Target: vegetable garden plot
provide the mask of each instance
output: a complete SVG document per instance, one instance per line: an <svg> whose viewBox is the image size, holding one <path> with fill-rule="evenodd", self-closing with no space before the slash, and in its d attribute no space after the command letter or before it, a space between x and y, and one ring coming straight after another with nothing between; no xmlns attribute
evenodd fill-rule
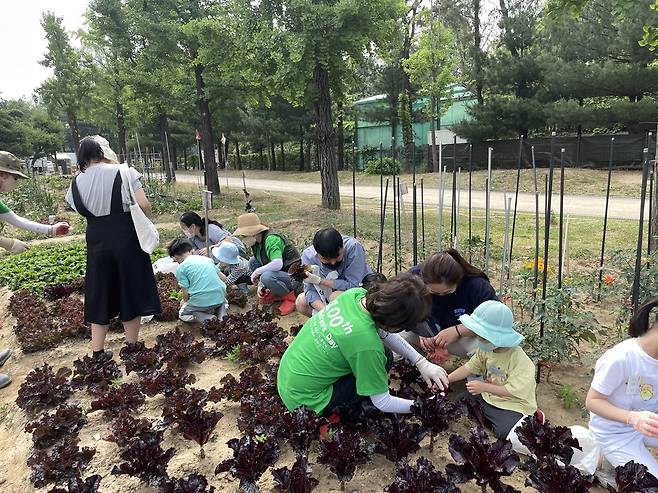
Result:
<svg viewBox="0 0 658 493"><path fill-rule="evenodd" d="M69 491L156 492L184 492L237 491L242 484L242 491L327 491L339 489L342 483L347 491L480 491L482 481L497 491L552 491L550 477L558 476L577 491L586 491L592 480L560 465L550 456L528 465L535 469L521 471L512 453L479 430L469 440L461 410L442 397L430 397L413 366L397 362L391 380L394 393L416 399L414 415L397 417L366 413L362 408L341 409L339 423L328 423L308 410L286 411L276 392L277 360L287 346L285 340L288 333L269 312L252 309L244 313L233 313L223 322L210 322L197 328L158 323L144 325L140 344L124 344L116 348L114 360L88 358L88 341L78 331L61 339L75 346L75 356L65 360L49 359L47 351L37 350L31 356L48 358L50 365L37 365L19 388L22 426L25 430L24 483L13 482L7 491L65 492ZM66 309L71 300L81 301L76 291L52 301L21 293L11 305L17 314L38 302L47 308L41 314L52 319L51 326ZM502 462L491 470L468 458L482 450L504 452ZM570 443L550 437L563 436L563 430L549 427L533 431L539 442ZM454 461L462 474L445 474L446 464L452 462L448 441L458 453ZM158 278L161 296L173 292L170 276Z"/></svg>

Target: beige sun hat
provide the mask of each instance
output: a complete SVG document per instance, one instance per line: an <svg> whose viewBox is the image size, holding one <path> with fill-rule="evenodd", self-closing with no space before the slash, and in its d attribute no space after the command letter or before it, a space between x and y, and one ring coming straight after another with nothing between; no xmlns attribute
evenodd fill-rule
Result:
<svg viewBox="0 0 658 493"><path fill-rule="evenodd" d="M21 172L22 166L21 162L16 156L9 152L5 151L0 151L0 171L4 172L9 173L18 177L23 178L29 178Z"/></svg>
<svg viewBox="0 0 658 493"><path fill-rule="evenodd" d="M111 148L107 139L99 135L92 136L93 140L97 142L100 146L103 153L105 159L110 162L114 164L119 164L119 160L117 155Z"/></svg>
<svg viewBox="0 0 658 493"><path fill-rule="evenodd" d="M237 222L238 226L234 233L235 236L253 236L270 228L262 223L256 213L246 213L239 216Z"/></svg>

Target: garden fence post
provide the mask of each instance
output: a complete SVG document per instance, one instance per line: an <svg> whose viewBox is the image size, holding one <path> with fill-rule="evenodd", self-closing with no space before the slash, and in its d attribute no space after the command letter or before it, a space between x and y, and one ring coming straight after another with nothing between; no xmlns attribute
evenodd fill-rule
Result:
<svg viewBox="0 0 658 493"><path fill-rule="evenodd" d="M536 298L536 291L538 283L538 270L539 248L539 218L540 214L539 207L539 193L537 175L537 171L535 159L535 149L533 145L531 148L531 155L533 172L535 201L535 242L533 276L533 298Z"/></svg>
<svg viewBox="0 0 658 493"><path fill-rule="evenodd" d="M472 144L469 144L469 164L468 195L468 232L469 258L469 262L472 262L472 197Z"/></svg>
<svg viewBox="0 0 658 493"><path fill-rule="evenodd" d="M352 181L353 203L353 226L354 238L357 238L357 218L356 213L357 215L356 208L356 186L355 182L356 176L356 169L355 165L356 161L355 159L357 148L355 147L353 141L352 154Z"/></svg>
<svg viewBox="0 0 658 493"><path fill-rule="evenodd" d="M631 302L634 314L637 312L640 292L640 281L642 261L642 241L644 222L643 224L646 195L649 162L648 155L648 148L643 149L643 161L642 184L640 202L640 209L638 235L633 286L632 291Z"/></svg>
<svg viewBox="0 0 658 493"><path fill-rule="evenodd" d="M379 250L378 264L377 268L377 272L381 273L383 267L382 262L383 240L384 232L384 228L386 209L387 196L388 190L389 180L387 177L385 187L383 203L382 213L380 225Z"/></svg>
<svg viewBox="0 0 658 493"><path fill-rule="evenodd" d="M415 150L415 141L412 140L412 188L412 243L413 265L417 265L418 261L417 234L417 198L416 175Z"/></svg>
<svg viewBox="0 0 658 493"><path fill-rule="evenodd" d="M611 181L611 177L613 161L614 142L616 138L612 137L610 141L609 159L606 194L603 229L602 236L601 251L598 272L598 282L597 297L596 301L599 302L601 295L602 281L604 262L605 246L607 230L607 226Z"/></svg>
<svg viewBox="0 0 658 493"><path fill-rule="evenodd" d="M380 142L380 147L379 151L380 163L379 169L380 173L380 239L378 255L378 267L377 271L381 272L382 265L383 259L383 242L384 216L385 202L383 194L384 193L383 186L383 144L384 143Z"/></svg>
<svg viewBox="0 0 658 493"><path fill-rule="evenodd" d="M425 227L424 204L424 180L425 179L421 178L420 185L421 209L421 221L422 243L422 250L423 262L426 257L425 234Z"/></svg>
<svg viewBox="0 0 658 493"><path fill-rule="evenodd" d="M489 243L490 241L490 203L491 181L492 155L493 148L489 147L488 150L488 161L485 191L485 232L484 271L488 274L489 265L490 247Z"/></svg>
<svg viewBox="0 0 658 493"><path fill-rule="evenodd" d="M560 204L559 220L558 243L558 256L559 254L558 263L558 289L562 289L563 265L563 223L564 213L563 209L564 205L564 172L565 148L561 148L560 167Z"/></svg>
<svg viewBox="0 0 658 493"><path fill-rule="evenodd" d="M502 296L504 292L504 284L505 274L507 259L509 235L509 223L511 207L511 196L508 200L506 192L504 194L504 229L503 248L501 262L500 278L499 289L499 296Z"/></svg>
<svg viewBox="0 0 658 493"><path fill-rule="evenodd" d="M514 208L511 235L509 249L510 260L513 254L513 249L515 234L515 229L517 214L518 199L520 183L520 176L522 163L523 149L523 135L521 135L519 139L519 143L517 163L517 172L515 193Z"/></svg>

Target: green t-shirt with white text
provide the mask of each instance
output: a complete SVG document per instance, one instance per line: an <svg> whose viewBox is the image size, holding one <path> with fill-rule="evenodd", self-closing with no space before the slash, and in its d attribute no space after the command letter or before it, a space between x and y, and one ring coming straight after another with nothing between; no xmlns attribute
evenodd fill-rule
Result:
<svg viewBox="0 0 658 493"><path fill-rule="evenodd" d="M322 412L331 400L333 385L340 378L351 373L355 375L357 393L362 396L370 396L388 392L388 374L385 367L386 359L383 345L374 322L369 314L361 308L360 302L367 292L362 288L354 288L345 292L306 322L281 359L277 377L278 393L289 411L304 405L318 413Z"/></svg>
<svg viewBox="0 0 658 493"><path fill-rule="evenodd" d="M265 252L270 261L278 259L283 259L283 255L285 247L285 243L283 239L279 236L275 234L271 234L266 237L264 246ZM260 251L261 245L256 243L253 248L254 254L256 259L260 260Z"/></svg>

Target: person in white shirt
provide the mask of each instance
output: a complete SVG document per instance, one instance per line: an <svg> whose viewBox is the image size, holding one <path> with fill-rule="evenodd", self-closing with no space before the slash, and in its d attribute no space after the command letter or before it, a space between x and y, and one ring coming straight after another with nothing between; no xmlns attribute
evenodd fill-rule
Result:
<svg viewBox="0 0 658 493"><path fill-rule="evenodd" d="M601 447L605 457L613 467L624 465L631 461L645 465L651 474L658 477L658 462L649 449L658 447L658 367L658 323L657 316L650 320L651 310L658 306L658 296L648 300L643 304L631 321L629 329L630 338L609 349L596 363L594 377L586 399L586 406L590 413L589 431Z"/></svg>

